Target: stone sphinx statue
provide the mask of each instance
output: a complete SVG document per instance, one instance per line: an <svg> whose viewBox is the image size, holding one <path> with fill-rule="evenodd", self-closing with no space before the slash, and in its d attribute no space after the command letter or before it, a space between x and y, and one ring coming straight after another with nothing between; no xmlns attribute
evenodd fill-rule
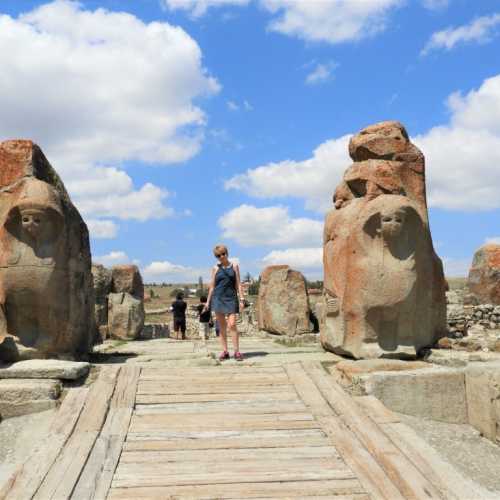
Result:
<svg viewBox="0 0 500 500"><path fill-rule="evenodd" d="M61 181L38 147L29 141L6 141L0 144L0 360L13 361L21 359L55 357L75 358L89 352L95 332L92 279L90 271L90 252L87 228L68 196Z"/></svg>
<svg viewBox="0 0 500 500"><path fill-rule="evenodd" d="M421 152L411 143L403 126L397 122L384 122L365 129L351 139L349 150L354 163L346 172L334 195L335 208L327 214L324 232L325 301L321 332L322 345L328 350L357 358L414 355L424 347L431 345L446 332L446 315L445 282L441 262L434 251L429 228L425 195L424 158Z"/></svg>

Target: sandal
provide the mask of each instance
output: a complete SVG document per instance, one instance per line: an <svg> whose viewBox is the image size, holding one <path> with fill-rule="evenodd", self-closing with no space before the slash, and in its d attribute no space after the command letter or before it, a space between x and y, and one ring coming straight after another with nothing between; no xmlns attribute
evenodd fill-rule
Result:
<svg viewBox="0 0 500 500"><path fill-rule="evenodd" d="M219 356L219 360L222 361L230 358L229 352L227 351L223 351Z"/></svg>
<svg viewBox="0 0 500 500"><path fill-rule="evenodd" d="M243 355L238 351L234 353L234 359L237 361L243 361Z"/></svg>

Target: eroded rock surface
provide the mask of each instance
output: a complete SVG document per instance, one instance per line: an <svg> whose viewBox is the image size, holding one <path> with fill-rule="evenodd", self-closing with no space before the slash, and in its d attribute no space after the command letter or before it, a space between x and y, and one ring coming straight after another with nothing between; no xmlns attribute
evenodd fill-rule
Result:
<svg viewBox="0 0 500 500"><path fill-rule="evenodd" d="M112 289L113 293L127 293L139 299L144 300L144 290L143 281L138 268L136 265L127 264L123 265L117 265L112 267Z"/></svg>
<svg viewBox="0 0 500 500"><path fill-rule="evenodd" d="M322 317L321 340L327 350L357 358L367 358L390 354L399 356L414 355L424 347L433 345L435 341L446 333L446 315L445 282L441 261L434 251L429 227L425 191L425 163L423 154L410 142L406 130L399 122L383 122L366 128L350 140L349 151L355 163L346 170L344 177L334 194L334 209L327 214L324 232L324 271L325 305Z"/></svg>
<svg viewBox="0 0 500 500"><path fill-rule="evenodd" d="M258 308L258 320L259 328L274 334L292 336L308 333L312 331L310 320L310 309L305 278L300 272L292 270L289 266L284 265L280 266L267 266L261 274L261 281L259 289Z"/></svg>
<svg viewBox="0 0 500 500"><path fill-rule="evenodd" d="M130 340L139 338L144 325L145 315L143 301L127 293L111 293L108 297L108 328L111 337L117 339L126 339Z"/></svg>
<svg viewBox="0 0 500 500"><path fill-rule="evenodd" d="M99 264L92 264L92 273L94 286L95 302L95 319L100 339L101 340L105 340L108 336L108 296L112 289L112 271Z"/></svg>
<svg viewBox="0 0 500 500"><path fill-rule="evenodd" d="M11 140L0 143L0 360L15 361L22 359L56 357L73 358L83 356L90 351L95 331L93 310L94 304L89 239L87 227L71 201L62 182L38 146L27 140Z"/></svg>
<svg viewBox="0 0 500 500"><path fill-rule="evenodd" d="M487 244L477 250L474 256L472 266L469 273L468 280L468 288L472 295L477 299L479 303L488 304L500 305L500 244Z"/></svg>

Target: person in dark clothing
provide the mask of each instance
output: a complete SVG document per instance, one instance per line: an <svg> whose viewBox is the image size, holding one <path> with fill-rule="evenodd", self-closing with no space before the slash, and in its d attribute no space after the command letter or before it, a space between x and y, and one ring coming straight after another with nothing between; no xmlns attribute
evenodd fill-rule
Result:
<svg viewBox="0 0 500 500"><path fill-rule="evenodd" d="M176 339L179 340L179 333L180 331L182 340L186 339L185 338L186 326L186 315L187 303L183 299L183 293L178 293L175 300L171 306L171 310L173 313L173 328L176 335Z"/></svg>
<svg viewBox="0 0 500 500"><path fill-rule="evenodd" d="M197 309L199 316L199 334L201 339L205 341L209 339L211 317L212 317L210 309L206 309L205 306L207 302L207 296L201 296L199 306L198 304Z"/></svg>

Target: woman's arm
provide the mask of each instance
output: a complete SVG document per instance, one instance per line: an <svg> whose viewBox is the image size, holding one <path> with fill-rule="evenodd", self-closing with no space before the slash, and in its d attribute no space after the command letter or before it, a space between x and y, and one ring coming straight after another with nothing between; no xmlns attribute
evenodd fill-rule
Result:
<svg viewBox="0 0 500 500"><path fill-rule="evenodd" d="M204 310L208 310L210 308L211 300L213 292L214 287L215 275L216 272L214 267L213 266L211 273L211 278L209 286L209 291L206 304L204 308Z"/></svg>
<svg viewBox="0 0 500 500"><path fill-rule="evenodd" d="M234 266L236 278L236 288L238 292L240 304L244 304L244 299L240 276L239 265L237 264Z"/></svg>

